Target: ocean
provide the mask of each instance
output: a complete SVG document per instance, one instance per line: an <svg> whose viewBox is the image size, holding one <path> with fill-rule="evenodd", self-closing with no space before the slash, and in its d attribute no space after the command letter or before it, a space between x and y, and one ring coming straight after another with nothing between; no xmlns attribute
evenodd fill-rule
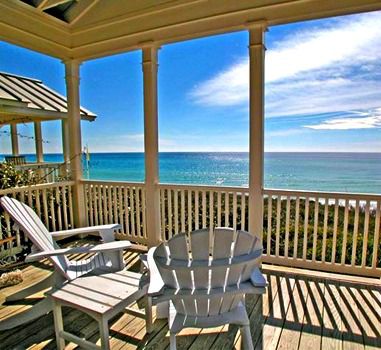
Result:
<svg viewBox="0 0 381 350"><path fill-rule="evenodd" d="M381 153L280 153L267 152L265 156L264 179L266 188L346 192L373 193L381 193ZM173 153L160 153L159 159L160 183L194 184L230 186L248 186L248 152L220 152ZM144 153L91 153L89 169L85 169L84 177L90 179L124 181L144 181ZM62 161L62 155L56 154L46 154L44 160L52 162ZM31 161L35 160L34 155L27 155L27 159Z"/></svg>

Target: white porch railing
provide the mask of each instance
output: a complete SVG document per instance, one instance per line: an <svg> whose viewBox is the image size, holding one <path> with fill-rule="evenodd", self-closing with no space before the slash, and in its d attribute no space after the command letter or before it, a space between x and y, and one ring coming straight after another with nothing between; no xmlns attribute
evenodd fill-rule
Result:
<svg viewBox="0 0 381 350"><path fill-rule="evenodd" d="M381 195L295 191L266 189L264 193L263 240L265 251L263 257L264 262L281 265L360 275L381 277L380 237ZM248 229L248 211L249 201L247 188L198 186L160 184L161 237L165 240L180 232L187 232L200 228L212 228L216 226L228 226L238 229ZM83 181L87 214L89 226L117 222L123 225L118 237L147 245L146 210L144 183L113 182L107 181ZM33 207L41 217L50 230L58 230L73 227L73 209L71 191L72 182L63 182L0 191L0 195L10 195L20 199ZM2 252L7 249L20 247L23 239L18 232L12 232L12 223L6 214L2 220L1 239L3 243L1 247Z"/></svg>
<svg viewBox="0 0 381 350"><path fill-rule="evenodd" d="M264 194L264 229L263 236L265 253L263 257L264 262L282 265L369 276L381 276L380 249L380 227L381 195L312 192L265 189ZM162 237L165 241L177 232L187 232L200 228L212 228L216 226L229 226L234 228L248 230L248 189L235 187L220 187L173 185L160 185Z"/></svg>
<svg viewBox="0 0 381 350"><path fill-rule="evenodd" d="M122 229L119 233L119 237L130 240L134 242L145 244L147 243L145 199L145 188L143 183L136 183L104 181L94 181L83 181L85 189L85 200L89 225L99 225L111 223L118 223L122 225Z"/></svg>
<svg viewBox="0 0 381 350"><path fill-rule="evenodd" d="M6 195L17 199L29 205L35 210L49 230L53 231L73 228L73 218L72 187L74 182L64 182L52 183L14 188L4 190L0 190L0 197ZM0 258L11 257L20 252L26 239L18 230L14 230L13 223L11 219L7 213L1 210L0 223L1 221L0 240Z"/></svg>

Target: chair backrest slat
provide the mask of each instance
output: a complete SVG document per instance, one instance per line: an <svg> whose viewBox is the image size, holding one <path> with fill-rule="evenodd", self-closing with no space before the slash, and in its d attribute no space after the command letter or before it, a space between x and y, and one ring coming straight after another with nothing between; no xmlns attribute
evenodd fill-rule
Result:
<svg viewBox="0 0 381 350"><path fill-rule="evenodd" d="M190 236L192 256L193 260L208 260L209 258L209 230L207 229L201 229L199 230L193 231Z"/></svg>
<svg viewBox="0 0 381 350"><path fill-rule="evenodd" d="M213 259L219 259L229 257L231 256L231 249L233 241L234 233L234 229L230 228L223 228L219 227L215 229L214 234L213 257Z"/></svg>

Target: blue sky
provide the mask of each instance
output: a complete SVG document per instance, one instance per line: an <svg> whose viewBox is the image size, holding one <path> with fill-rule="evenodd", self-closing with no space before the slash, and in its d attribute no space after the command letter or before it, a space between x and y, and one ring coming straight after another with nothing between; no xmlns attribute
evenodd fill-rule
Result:
<svg viewBox="0 0 381 350"><path fill-rule="evenodd" d="M381 152L381 13L372 13L271 27L266 35L266 94L265 151L360 151ZM248 32L238 32L163 46L159 53L159 109L160 151L248 151ZM81 66L81 104L100 116L94 123L82 123L84 145L88 144L91 152L132 151L143 151L143 114L141 53L137 51L86 62ZM0 43L0 70L41 79L49 86L65 94L63 63L58 60L5 43ZM43 125L43 137L48 142L44 146L45 152L61 152L60 129L58 122L50 122ZM0 134L0 154L10 150L10 137ZM33 140L21 139L21 153L34 152ZM33 136L33 125L27 124L20 128L20 134Z"/></svg>

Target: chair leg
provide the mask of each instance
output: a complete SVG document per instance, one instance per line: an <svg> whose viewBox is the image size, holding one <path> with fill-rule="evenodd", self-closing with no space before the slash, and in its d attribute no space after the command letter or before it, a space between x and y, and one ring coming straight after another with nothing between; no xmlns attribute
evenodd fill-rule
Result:
<svg viewBox="0 0 381 350"><path fill-rule="evenodd" d="M108 320L102 317L99 321L99 328L100 332L101 346L102 350L110 350L109 335Z"/></svg>
<svg viewBox="0 0 381 350"><path fill-rule="evenodd" d="M252 350L254 349L251 334L250 327L248 324L247 326L243 326L239 329L241 329L241 334L243 349L246 350Z"/></svg>
<svg viewBox="0 0 381 350"><path fill-rule="evenodd" d="M145 309L146 325L146 331L147 333L151 333L152 331L152 322L153 324L152 315L152 299L151 297L147 297Z"/></svg>
<svg viewBox="0 0 381 350"><path fill-rule="evenodd" d="M156 305L156 319L167 319L169 315L169 302L167 301L163 301L165 302L161 302Z"/></svg>
<svg viewBox="0 0 381 350"><path fill-rule="evenodd" d="M176 350L176 334L172 333L170 333L170 350Z"/></svg>
<svg viewBox="0 0 381 350"><path fill-rule="evenodd" d="M53 308L54 322L56 339L57 347L58 350L64 350L65 346L65 340L61 337L60 333L64 330L63 326L63 322L61 305L56 302L53 302Z"/></svg>

